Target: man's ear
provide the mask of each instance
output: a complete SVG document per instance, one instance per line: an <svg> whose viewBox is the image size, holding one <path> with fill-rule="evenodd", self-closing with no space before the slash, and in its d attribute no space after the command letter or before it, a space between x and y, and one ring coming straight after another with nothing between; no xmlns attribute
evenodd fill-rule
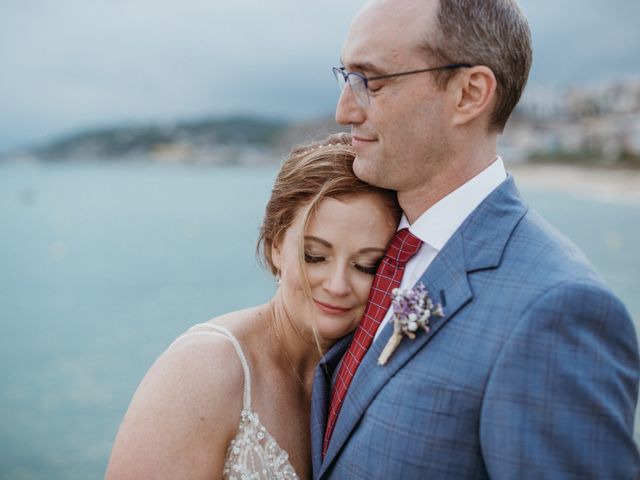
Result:
<svg viewBox="0 0 640 480"><path fill-rule="evenodd" d="M453 113L452 124L456 126L467 124L482 115L489 115L495 102L495 97L497 82L494 74L490 68L480 65L460 70L462 71L451 80L454 84L456 98L456 102Z"/></svg>

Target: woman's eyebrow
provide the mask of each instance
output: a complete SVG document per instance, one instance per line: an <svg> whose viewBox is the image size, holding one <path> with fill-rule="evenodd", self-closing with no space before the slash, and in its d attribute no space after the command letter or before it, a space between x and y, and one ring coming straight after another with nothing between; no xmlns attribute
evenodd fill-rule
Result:
<svg viewBox="0 0 640 480"><path fill-rule="evenodd" d="M380 253L385 254L383 253L387 250L384 248L372 247L368 247L359 250L359 253L369 253L371 252L376 253Z"/></svg>
<svg viewBox="0 0 640 480"><path fill-rule="evenodd" d="M323 239L313 236L305 236L304 239L307 240L314 241L323 245L329 248L333 247L331 246L333 245L329 242Z"/></svg>
<svg viewBox="0 0 640 480"><path fill-rule="evenodd" d="M358 251L359 254L374 253L380 254L384 254L386 248L374 247L366 247L359 250ZM305 241L309 241L316 242L328 248L332 248L333 245L329 242L321 238L313 236L304 236Z"/></svg>

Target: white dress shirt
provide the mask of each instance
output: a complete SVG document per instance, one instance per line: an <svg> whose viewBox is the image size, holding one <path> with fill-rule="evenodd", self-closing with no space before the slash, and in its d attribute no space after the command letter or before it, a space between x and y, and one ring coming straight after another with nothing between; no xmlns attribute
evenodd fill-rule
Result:
<svg viewBox="0 0 640 480"><path fill-rule="evenodd" d="M406 228L423 242L419 250L408 262L400 284L401 290L413 287L444 246L464 221L488 195L506 179L506 172L502 159L498 156L494 162L484 170L437 202L410 225L406 217L402 216L398 229ZM376 339L390 318L393 312L391 307L381 323L376 333Z"/></svg>

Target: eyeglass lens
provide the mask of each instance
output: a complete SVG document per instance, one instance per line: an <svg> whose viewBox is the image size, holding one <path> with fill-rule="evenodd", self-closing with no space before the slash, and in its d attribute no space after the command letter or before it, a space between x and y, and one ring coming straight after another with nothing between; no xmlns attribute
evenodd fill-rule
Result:
<svg viewBox="0 0 640 480"><path fill-rule="evenodd" d="M369 102L368 90L364 79L359 75L352 73L346 73L342 70L334 67L334 72L340 91L343 91L347 83L348 83L357 102L362 106L368 106Z"/></svg>

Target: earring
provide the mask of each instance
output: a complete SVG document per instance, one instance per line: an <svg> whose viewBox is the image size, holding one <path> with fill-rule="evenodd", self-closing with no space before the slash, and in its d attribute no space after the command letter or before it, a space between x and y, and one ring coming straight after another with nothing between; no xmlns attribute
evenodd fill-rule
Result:
<svg viewBox="0 0 640 480"><path fill-rule="evenodd" d="M280 285L282 282L279 271L277 274L276 272L275 281L276 285Z"/></svg>

